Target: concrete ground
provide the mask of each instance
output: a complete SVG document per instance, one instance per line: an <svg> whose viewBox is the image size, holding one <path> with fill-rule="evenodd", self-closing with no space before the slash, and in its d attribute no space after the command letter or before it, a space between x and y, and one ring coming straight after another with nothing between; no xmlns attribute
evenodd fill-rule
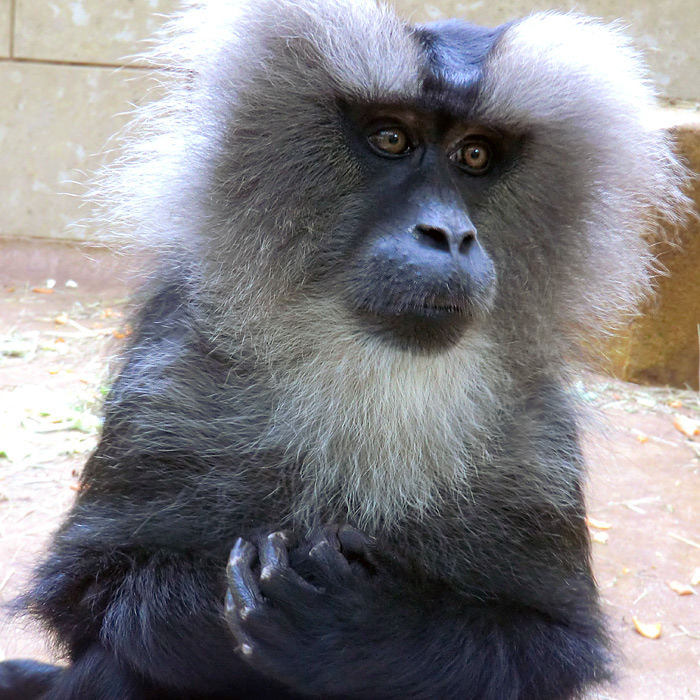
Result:
<svg viewBox="0 0 700 700"><path fill-rule="evenodd" d="M621 651L620 682L597 697L618 700L700 700L700 584L691 582L700 575L700 436L688 437L675 426L679 416L700 421L700 400L697 393L645 388L588 375L577 389L599 417L587 430L585 442L590 464L589 517L594 540L595 571L612 630ZM99 250L81 251L72 245L0 242L0 603L10 600L25 584L28 570L73 499L79 470L97 440L99 405L107 379L107 366L125 333L124 312L128 292L120 262ZM0 621L0 658L52 655L36 631L8 621Z"/></svg>

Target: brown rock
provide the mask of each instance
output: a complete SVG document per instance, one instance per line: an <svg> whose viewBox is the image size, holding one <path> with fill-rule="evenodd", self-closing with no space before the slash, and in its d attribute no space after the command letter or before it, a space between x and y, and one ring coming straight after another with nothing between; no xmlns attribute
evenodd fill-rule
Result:
<svg viewBox="0 0 700 700"><path fill-rule="evenodd" d="M657 295L641 309L641 313L623 333L616 335L606 349L613 374L623 380L646 384L698 388L699 358L700 291L700 221L692 217L683 229L670 235L675 243L663 242L658 243L657 260L668 273L657 280ZM677 143L677 149L693 172L700 174L700 123L697 119L697 113L690 113L686 122L673 128ZM691 184L690 193L700 212L700 179Z"/></svg>

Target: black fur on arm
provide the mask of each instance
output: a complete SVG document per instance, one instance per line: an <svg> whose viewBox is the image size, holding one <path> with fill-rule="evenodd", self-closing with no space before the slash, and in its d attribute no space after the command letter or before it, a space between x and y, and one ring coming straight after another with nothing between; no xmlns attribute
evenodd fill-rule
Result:
<svg viewBox="0 0 700 700"><path fill-rule="evenodd" d="M390 573L381 566L376 548L370 556L372 575L359 571L355 551L342 545L344 535L327 528L313 535L310 552L301 560L285 550L285 538L275 532L256 547L260 561L256 568L256 548L241 540L234 548L229 566L228 618L244 658L264 675L275 678L309 698L345 698L359 700L440 699L449 700L556 700L573 697L591 684L610 678L609 657L590 578L578 583L571 579L568 599L559 612L543 598L540 610L511 598L488 597L482 591L465 594L440 581L418 586L403 561ZM525 574L520 584L530 591L538 584Z"/></svg>

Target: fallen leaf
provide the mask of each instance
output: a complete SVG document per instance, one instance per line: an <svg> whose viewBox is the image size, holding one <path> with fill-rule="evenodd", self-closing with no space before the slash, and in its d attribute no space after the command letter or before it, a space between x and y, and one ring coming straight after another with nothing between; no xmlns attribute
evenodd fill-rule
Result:
<svg viewBox="0 0 700 700"><path fill-rule="evenodd" d="M111 334L117 339L123 339L131 335L133 331L129 324L126 324L121 331L115 331Z"/></svg>
<svg viewBox="0 0 700 700"><path fill-rule="evenodd" d="M52 368L47 370L49 374L54 375L58 374L60 372L60 368Z"/></svg>
<svg viewBox="0 0 700 700"><path fill-rule="evenodd" d="M687 585L677 581L668 581L667 584L671 589L680 596L692 595L696 593L691 587Z"/></svg>
<svg viewBox="0 0 700 700"><path fill-rule="evenodd" d="M683 407L683 405L682 401L678 400L672 400L668 405L673 408L679 408Z"/></svg>
<svg viewBox="0 0 700 700"><path fill-rule="evenodd" d="M692 437L700 435L700 421L692 419L686 416L679 414L674 415L673 424L675 428L688 437Z"/></svg>
<svg viewBox="0 0 700 700"><path fill-rule="evenodd" d="M123 317L123 313L120 311L116 311L109 307L107 307L102 310L100 314L100 318L104 319L108 318L112 318L114 317L119 318Z"/></svg>
<svg viewBox="0 0 700 700"><path fill-rule="evenodd" d="M54 290L50 288L33 287L31 291L34 293L45 294L53 294Z"/></svg>
<svg viewBox="0 0 700 700"><path fill-rule="evenodd" d="M69 317L65 314L59 314L56 318L55 316L54 322L59 325L63 325L67 323L68 323Z"/></svg>
<svg viewBox="0 0 700 700"><path fill-rule="evenodd" d="M603 544L607 544L610 535L606 532L591 532L591 537L593 541L599 543Z"/></svg>
<svg viewBox="0 0 700 700"><path fill-rule="evenodd" d="M691 576L691 585L700 585L700 566L693 571L693 572Z"/></svg>
<svg viewBox="0 0 700 700"><path fill-rule="evenodd" d="M649 438L646 434L640 432L635 435L635 436L638 442L643 443L641 444L648 442Z"/></svg>
<svg viewBox="0 0 700 700"><path fill-rule="evenodd" d="M589 516L585 519L588 525L598 529L605 530L611 529L612 524L606 521L597 519Z"/></svg>
<svg viewBox="0 0 700 700"><path fill-rule="evenodd" d="M661 635L661 630L662 628L661 623L645 623L640 621L637 616L633 616L632 619L634 626L637 632L644 637L650 639L658 639Z"/></svg>

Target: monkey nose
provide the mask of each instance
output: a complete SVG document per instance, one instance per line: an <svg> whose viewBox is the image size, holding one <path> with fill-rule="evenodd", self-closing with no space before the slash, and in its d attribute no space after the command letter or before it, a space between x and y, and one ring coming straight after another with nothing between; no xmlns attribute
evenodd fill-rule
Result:
<svg viewBox="0 0 700 700"><path fill-rule="evenodd" d="M420 223L415 226L414 230L414 234L421 245L443 252L449 253L455 258L462 255L466 255L476 237L476 231L474 227L470 227L465 229L454 229L450 227L431 224Z"/></svg>

